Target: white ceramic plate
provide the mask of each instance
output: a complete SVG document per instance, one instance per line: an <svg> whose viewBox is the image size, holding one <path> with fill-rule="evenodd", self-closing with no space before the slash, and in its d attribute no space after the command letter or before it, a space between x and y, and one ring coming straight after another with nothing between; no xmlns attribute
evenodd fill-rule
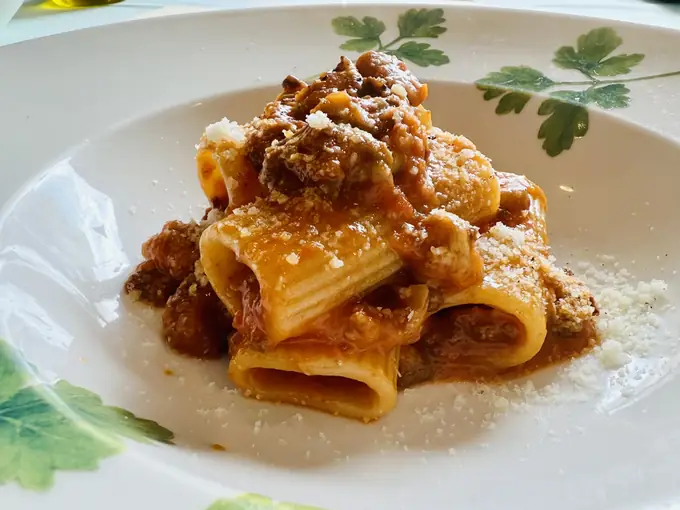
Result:
<svg viewBox="0 0 680 510"><path fill-rule="evenodd" d="M293 508L242 492L331 509L628 509L669 508L680 499L680 413L677 404L678 323L671 308L678 303L680 243L677 232L680 138L680 34L666 30L580 18L471 7L432 8L417 15L406 7L353 5L214 13L132 22L0 48L4 73L0 86L0 337L0 498L2 509L153 508L176 510ZM430 386L406 392L393 413L378 423L365 425L311 411L243 399L230 388L224 363L184 360L163 349L157 315L120 297L121 284L140 258L140 244L167 220L200 215L205 204L194 174L194 146L205 125L226 115L242 122L255 115L289 72L305 77L334 66L340 54L379 44L400 54L430 86L434 123L472 138L498 169L527 174L545 189L550 201L549 225L556 254L593 284L604 311L605 347L568 366L552 368L514 386L492 388L461 384ZM602 277L618 272L613 291L603 292ZM620 308L622 295L636 298Z"/></svg>

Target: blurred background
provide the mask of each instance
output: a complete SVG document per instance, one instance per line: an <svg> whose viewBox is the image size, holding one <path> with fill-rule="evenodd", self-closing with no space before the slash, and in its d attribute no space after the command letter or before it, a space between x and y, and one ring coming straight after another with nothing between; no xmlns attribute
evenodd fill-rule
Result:
<svg viewBox="0 0 680 510"><path fill-rule="evenodd" d="M219 9L288 4L352 3L359 0L24 0L0 0L0 45L14 43L33 38L89 27L141 18ZM477 4L532 9L621 20L680 29L680 0L463 0L422 0L421 3L457 4ZM401 1L407 0L371 0L375 3ZM411 4L420 0L410 0Z"/></svg>

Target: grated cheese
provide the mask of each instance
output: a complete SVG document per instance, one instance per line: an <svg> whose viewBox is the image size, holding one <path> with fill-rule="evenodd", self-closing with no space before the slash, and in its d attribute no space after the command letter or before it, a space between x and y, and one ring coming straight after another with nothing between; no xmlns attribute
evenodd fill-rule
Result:
<svg viewBox="0 0 680 510"><path fill-rule="evenodd" d="M325 113L321 111L317 111L307 115L306 121L311 128L321 130L329 127L333 124Z"/></svg>
<svg viewBox="0 0 680 510"><path fill-rule="evenodd" d="M516 228L512 228L505 225L501 223L498 223L492 227L493 232L499 239L511 241L517 246L521 246L526 240L524 232Z"/></svg>
<svg viewBox="0 0 680 510"><path fill-rule="evenodd" d="M239 124L224 117L223 119L215 123L208 125L205 129L205 135L208 142L217 143L224 141L230 142L239 148L245 141L245 134L242 128Z"/></svg>
<svg viewBox="0 0 680 510"><path fill-rule="evenodd" d="M609 339L604 341L600 348L596 354L603 366L608 369L617 369L622 367L630 360L630 356L624 351L623 346L618 340L613 339Z"/></svg>
<svg viewBox="0 0 680 510"><path fill-rule="evenodd" d="M638 282L612 258L599 257L596 264L577 264L573 271L590 287L601 310L598 327L603 342L590 355L559 367L556 376L546 383L539 377L529 380L510 381L504 384L467 384L446 386L443 392L446 396L440 402L424 401L421 390L404 391L404 400L415 404L412 409L416 420L420 420L426 445L442 445L464 432L461 427L477 426L492 434L503 416L512 413L528 413L545 428L545 441L560 442L562 434L582 435L586 430L577 423L571 424L571 430L550 429L550 414L541 407L576 402L595 402L600 408L613 398L629 398L645 385L640 385L640 378L657 377L671 369L671 362L658 361L654 349L657 344L663 344L664 352L668 350L670 336L665 336L660 313L669 307L666 303L667 285L659 280ZM295 438L312 430L313 424L306 424L302 414L291 408L289 418L283 421L269 419L272 414L263 408L253 413L251 434L258 447L273 436L281 447L295 444ZM378 428L379 437L373 441L376 452L420 450L419 444L413 444L407 429L392 422L382 422ZM308 440L309 458L320 448L333 454L340 461L347 453L335 433L315 431ZM199 414L223 421L222 428L233 422L227 410L233 408L234 401L224 407L198 410ZM646 358L642 369L635 367L640 358ZM227 393L237 395L235 389L224 389ZM450 448L448 454L457 455L456 448ZM482 442L476 445L482 449L488 446Z"/></svg>
<svg viewBox="0 0 680 510"><path fill-rule="evenodd" d="M573 361L559 368L557 377L553 382L538 387L530 380L523 382L510 382L500 385L479 384L473 394L478 400L495 410L491 420L509 411L536 412L536 406L591 401L595 398L605 399L618 393L624 397L634 391L642 376L657 379L669 370L669 365L663 355L653 352L663 343L665 351L669 349L680 350L678 339L672 339L663 326L659 313L669 308L665 295L667 291L667 284L660 280L632 283L632 275L611 256L597 256L599 264L581 263L576 265L575 272L591 290L600 309L597 327L602 343L592 354ZM460 411L467 407L466 397L458 393L453 402L453 410ZM635 360L645 359L644 369L636 368ZM544 420L541 415L537 413L537 419Z"/></svg>

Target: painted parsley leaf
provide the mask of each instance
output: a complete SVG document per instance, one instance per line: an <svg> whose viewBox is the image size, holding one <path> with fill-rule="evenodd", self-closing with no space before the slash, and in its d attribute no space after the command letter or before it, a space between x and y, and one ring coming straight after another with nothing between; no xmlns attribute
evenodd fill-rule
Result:
<svg viewBox="0 0 680 510"><path fill-rule="evenodd" d="M332 26L336 34L353 37L340 46L343 49L353 51L366 51L374 48L380 44L380 36L386 29L385 24L376 18L367 16L360 20L353 16L343 16L332 19Z"/></svg>
<svg viewBox="0 0 680 510"><path fill-rule="evenodd" d="M276 502L266 497L254 494L245 494L232 499L222 499L217 501L210 506L207 510L321 510L319 508L288 503L282 503Z"/></svg>
<svg viewBox="0 0 680 510"><path fill-rule="evenodd" d="M27 387L22 389L9 399L0 404L0 484L15 480L24 488L34 490L47 490L54 482L54 471L61 469L78 470L92 470L96 468L99 460L120 452L123 446L121 441L108 435L97 436L90 429L59 410L48 400L46 387Z"/></svg>
<svg viewBox="0 0 680 510"><path fill-rule="evenodd" d="M398 21L399 34L400 38L436 38L448 30L441 24L446 21L443 16L444 12L442 8L436 9L424 9L410 9L399 16Z"/></svg>
<svg viewBox="0 0 680 510"><path fill-rule="evenodd" d="M564 101L579 105L584 105L593 103L604 109L623 108L628 107L630 100L628 94L630 91L624 84L611 84L600 86L593 86L584 91L556 91L551 94L552 97L560 99Z"/></svg>
<svg viewBox="0 0 680 510"><path fill-rule="evenodd" d="M580 71L588 77L597 76L613 76L630 73L631 69L644 59L645 55L640 53L630 54L621 54L606 58L611 53L622 44L622 40L611 27L601 27L582 35L578 38L576 48L572 46L563 46L556 51L553 61L557 66L566 69L575 69Z"/></svg>
<svg viewBox="0 0 680 510"><path fill-rule="evenodd" d="M0 339L0 449L0 485L14 480L25 488L33 490L46 490L53 484L55 470L94 470L101 459L121 452L124 447L120 435L139 440L154 439L167 442L173 437L171 432L150 421L138 418L131 413L115 407L104 406L97 395L61 380L53 387L46 385L23 386L28 378L10 347Z"/></svg>
<svg viewBox="0 0 680 510"><path fill-rule="evenodd" d="M554 85L553 81L538 70L525 66L505 66L499 71L490 73L485 77L476 82L478 89L484 91L484 99L488 101L500 97L499 102L495 110L497 114L506 114L512 111L519 114L532 96L525 91L534 92L539 92L547 89Z"/></svg>
<svg viewBox="0 0 680 510"><path fill-rule="evenodd" d="M571 148L575 138L583 137L587 133L589 125L589 116L587 108L584 106L587 100L585 96L586 92L561 91L551 94L554 98L543 101L538 110L539 115L548 117L539 127L538 138L543 140L542 147L550 157L554 157Z"/></svg>
<svg viewBox="0 0 680 510"><path fill-rule="evenodd" d="M554 98L556 98L564 102L569 103L576 105L586 105L588 102L588 91L556 91L549 94Z"/></svg>
<svg viewBox="0 0 680 510"><path fill-rule="evenodd" d="M548 155L554 157L571 148L575 139L585 136L589 127L589 115L586 105L594 103L604 109L623 108L628 106L630 99L628 95L629 89L622 84L609 84L604 86L592 87L584 91L556 91L551 94L552 98L543 101L538 110L538 115L547 116L539 128L538 138L544 140L542 147Z"/></svg>
<svg viewBox="0 0 680 510"><path fill-rule="evenodd" d="M12 348L7 344L0 340L0 402L4 401L12 396L23 387L27 380L27 375L19 361L15 358L15 354Z"/></svg>
<svg viewBox="0 0 680 510"><path fill-rule="evenodd" d="M586 91L586 100L589 102L595 103L603 109L624 108L628 106L630 102L630 98L628 94L630 91L624 84L610 84L604 86L593 88Z"/></svg>
<svg viewBox="0 0 680 510"><path fill-rule="evenodd" d="M449 57L440 50L435 49L431 49L431 45L426 43L419 43L414 41L410 41L403 44L398 49L387 51L391 54L402 60L408 60L422 67L427 67L431 65L440 66L450 62Z"/></svg>
<svg viewBox="0 0 680 510"><path fill-rule="evenodd" d="M154 421L136 417L133 413L118 407L104 405L100 397L94 393L80 387L74 386L63 380L54 384L54 393L71 409L90 424L99 429L116 435L130 438L139 442L147 442L156 441L171 444L174 434Z"/></svg>

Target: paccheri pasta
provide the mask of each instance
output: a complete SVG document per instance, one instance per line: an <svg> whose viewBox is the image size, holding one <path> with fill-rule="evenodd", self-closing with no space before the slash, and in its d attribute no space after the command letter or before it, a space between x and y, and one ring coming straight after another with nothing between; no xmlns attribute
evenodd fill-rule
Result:
<svg viewBox="0 0 680 510"><path fill-rule="evenodd" d="M144 261L126 283L126 290L151 304L164 305L164 332L169 345L180 352L202 357L218 357L228 352L230 378L247 396L305 406L366 421L379 418L396 406L398 388L433 381L503 377L519 374L582 352L595 342L593 318L598 312L590 292L570 272L557 268L550 253L545 219L547 202L542 190L523 176L496 171L470 140L433 127L430 112L422 106L428 91L396 57L370 51L353 62L343 57L337 66L310 84L287 76L281 94L250 122L242 126L225 119L207 127L198 146L196 159L200 184L212 205L200 223L170 222L143 246Z"/></svg>

